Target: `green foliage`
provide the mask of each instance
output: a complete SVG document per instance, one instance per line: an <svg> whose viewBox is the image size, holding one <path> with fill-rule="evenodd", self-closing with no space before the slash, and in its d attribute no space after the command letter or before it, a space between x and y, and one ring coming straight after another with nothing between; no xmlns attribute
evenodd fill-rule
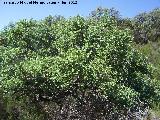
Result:
<svg viewBox="0 0 160 120"><path fill-rule="evenodd" d="M131 35L131 31L128 29L121 30L117 25L116 20L105 14L100 16L98 21L93 18L84 19L83 17L77 16L67 20L62 18L54 21L52 17L48 17L45 21L26 20L22 20L18 22L13 26L2 31L0 36L1 40L0 54L1 58L0 63L0 85L5 95L14 95L19 98L23 97L27 97L35 103L41 101L45 102L45 100L49 101L53 101L59 104L69 96L71 96L76 99L81 103L85 102L87 100L93 102L95 96L100 97L102 102L103 98L106 104L112 104L114 109L108 113L106 108L103 112L107 120L107 115L116 111L128 111L131 109L139 107L140 102L149 105L156 99L159 99L159 88L154 86L154 81L152 77L152 69L150 65L142 55L131 46L131 43L133 39ZM113 118L118 119L118 112L117 112ZM53 22L48 24L48 20ZM91 98L89 100L85 97ZM99 109L96 107L92 109Z"/></svg>
<svg viewBox="0 0 160 120"><path fill-rule="evenodd" d="M143 46L138 44L136 45L134 45L136 49L137 49L142 53L144 54L142 55L145 55L149 62L152 63L152 69L153 67L152 74L153 78L158 80L157 82L155 79L155 88L156 86L158 90L159 89L159 85L160 81L159 82L160 78L160 74L159 69L160 71L160 65L159 61L160 63L159 58L160 60L159 55L160 53L158 48L159 44L159 42L149 42L148 44L144 45ZM159 103L159 96L156 98ZM160 96L160 93L158 93L159 94ZM157 104L159 104L158 102Z"/></svg>
<svg viewBox="0 0 160 120"><path fill-rule="evenodd" d="M147 43L149 41L158 41L160 38L160 29L159 25L160 21L160 9L158 8L155 9L148 13L145 12L138 15L134 17L133 22L133 28L135 36L135 41L138 43Z"/></svg>

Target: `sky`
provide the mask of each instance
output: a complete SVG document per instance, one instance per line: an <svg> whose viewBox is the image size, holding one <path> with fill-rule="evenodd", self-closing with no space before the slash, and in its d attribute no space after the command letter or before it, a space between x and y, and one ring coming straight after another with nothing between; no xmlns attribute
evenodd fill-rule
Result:
<svg viewBox="0 0 160 120"><path fill-rule="evenodd" d="M103 8L110 8L114 7L115 9L119 11L123 18L124 17L129 17L129 18L133 17L138 14L144 12L148 12L158 7L160 8L160 0L77 0L77 4L68 4L70 2L75 0L63 0L63 2L67 2L67 4L62 4L62 0L36 0L39 2L48 2L50 1L55 2L59 2L59 4L52 4L39 5L41 4L36 5L22 4L24 5L16 4L15 5L9 4L4 4L4 2L13 2L23 1L21 0L0 0L0 29L1 29L6 26L11 22L15 22L20 20L21 19L29 19L34 18L32 19L40 20L50 15L54 16L55 15L61 15L67 18L67 17L79 15L84 16L84 17L87 16L94 10L98 7L100 6ZM24 2L28 2L32 0L23 0Z"/></svg>

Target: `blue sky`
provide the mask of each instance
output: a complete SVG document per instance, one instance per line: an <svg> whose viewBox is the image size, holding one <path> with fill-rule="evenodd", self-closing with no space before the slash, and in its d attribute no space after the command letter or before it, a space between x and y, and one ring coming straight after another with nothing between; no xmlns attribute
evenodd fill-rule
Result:
<svg viewBox="0 0 160 120"><path fill-rule="evenodd" d="M113 7L120 12L123 17L132 17L142 12L147 12L157 7L160 7L160 0L77 0L77 4L68 4L64 5L60 4L52 5L6 5L2 3L5 1L19 1L17 0L0 0L0 12L1 16L0 21L0 28L1 30L4 26L8 25L9 22L13 22L17 21L21 19L25 19L25 18L29 19L31 18L39 20L49 15L61 15L65 17L74 16L78 14L85 16L89 15L90 12L96 9L96 8L100 6L104 8L111 8ZM46 2L53 1L57 2L57 1L61 2L62 0L40 0L36 0L39 1ZM70 0L63 0L67 2ZM22 0L25 1L30 1L28 0Z"/></svg>

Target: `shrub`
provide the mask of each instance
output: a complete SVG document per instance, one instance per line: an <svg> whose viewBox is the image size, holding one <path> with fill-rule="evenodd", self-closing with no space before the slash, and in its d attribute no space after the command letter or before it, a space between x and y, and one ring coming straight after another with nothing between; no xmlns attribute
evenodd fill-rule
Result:
<svg viewBox="0 0 160 120"><path fill-rule="evenodd" d="M45 109L44 104L54 102L53 107L56 112L55 114L48 112L48 117L54 118L56 115L63 119L71 119L75 117L83 119L121 119L134 117L133 113L138 112L139 107L142 111L150 105L154 100L158 98L159 88L154 86L155 85L155 81L152 76L152 69L150 65L142 55L131 46L132 38L129 29L120 30L117 26L115 20L110 18L106 12L98 21L93 18L85 19L82 17L78 16L68 19L60 19L49 25L44 21L24 20L17 22L13 27L8 28L1 32L1 44L0 51L1 55L0 68L0 78L1 76L0 84L5 95L15 95L17 98L26 97L36 105L40 106ZM62 112L69 108L69 112Z"/></svg>

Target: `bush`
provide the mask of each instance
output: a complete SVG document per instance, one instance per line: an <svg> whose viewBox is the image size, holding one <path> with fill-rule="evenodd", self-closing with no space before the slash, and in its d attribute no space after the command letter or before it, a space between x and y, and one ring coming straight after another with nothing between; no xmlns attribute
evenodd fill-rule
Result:
<svg viewBox="0 0 160 120"><path fill-rule="evenodd" d="M13 95L17 97L16 99L27 98L39 109L46 113L46 118L65 119L71 119L75 118L84 119L118 119L131 118L135 117L134 114L140 110L144 111L155 99L159 98L159 88L155 86L155 81L152 76L152 69L150 65L142 55L131 46L132 39L133 39L128 29L120 30L117 26L115 20L110 18L106 12L98 21L93 18L85 19L79 16L74 17L67 20L63 18L49 24L45 21L23 20L18 22L12 27L7 28L1 32L1 44L0 51L1 55L0 66L0 78L1 76L0 84L3 90L4 95ZM53 112L48 112L51 111L56 110Z"/></svg>

